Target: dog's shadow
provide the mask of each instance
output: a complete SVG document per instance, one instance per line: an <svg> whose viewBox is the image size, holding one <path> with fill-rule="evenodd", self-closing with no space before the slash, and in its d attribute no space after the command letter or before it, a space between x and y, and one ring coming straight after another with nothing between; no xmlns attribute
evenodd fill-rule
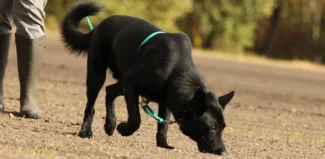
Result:
<svg viewBox="0 0 325 159"><path fill-rule="evenodd" d="M66 136L69 135L74 136L78 136L78 132L62 132L61 134Z"/></svg>

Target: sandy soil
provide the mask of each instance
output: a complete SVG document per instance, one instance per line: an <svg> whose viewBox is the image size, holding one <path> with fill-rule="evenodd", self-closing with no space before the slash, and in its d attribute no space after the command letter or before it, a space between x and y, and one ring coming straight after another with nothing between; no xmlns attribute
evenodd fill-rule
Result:
<svg viewBox="0 0 325 159"><path fill-rule="evenodd" d="M173 151L155 147L156 122L142 112L142 124L139 131L129 137L123 137L116 132L112 137L106 135L103 128L105 115L104 96L104 90L102 90L96 104L96 112L93 127L94 138L90 139L81 139L76 135L81 126L86 100L85 93L86 57L77 57L68 54L61 43L57 34L51 33L47 37L47 45L39 84L37 88L39 105L43 112L43 117L39 120L30 120L14 116L13 113L19 111L19 88L14 40L10 52L10 58L5 80L5 92L6 112L0 114L0 158L149 158L181 158L192 159L222 158L214 155L199 153L194 142L183 135L178 129L177 125L171 125L168 134L169 144L176 147ZM207 56L195 56L195 62L205 76L209 87L220 95L233 90L237 91L235 97L224 112L227 125L223 138L229 154L226 158L325 158L325 73L320 71L304 70L287 67L283 68L269 64L254 64L247 62L239 62L235 60L224 60ZM124 99L121 97L116 100L118 123L127 119ZM105 84L115 83L109 74ZM157 111L155 103L150 105Z"/></svg>

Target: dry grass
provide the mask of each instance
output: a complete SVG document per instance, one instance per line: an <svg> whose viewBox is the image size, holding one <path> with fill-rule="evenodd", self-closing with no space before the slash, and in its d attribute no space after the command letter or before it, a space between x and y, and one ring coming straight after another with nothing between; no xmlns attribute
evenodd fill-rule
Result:
<svg viewBox="0 0 325 159"><path fill-rule="evenodd" d="M263 65L269 65L281 68L290 68L307 70L314 71L325 72L325 65L318 64L310 62L311 61L301 60L291 60L293 61L288 60L284 60L272 59L262 56L250 53L234 54L236 53L228 53L217 51L210 51L198 49L194 49L193 52L194 52L194 56L202 56L219 59L224 60L237 61L235 62L247 63Z"/></svg>

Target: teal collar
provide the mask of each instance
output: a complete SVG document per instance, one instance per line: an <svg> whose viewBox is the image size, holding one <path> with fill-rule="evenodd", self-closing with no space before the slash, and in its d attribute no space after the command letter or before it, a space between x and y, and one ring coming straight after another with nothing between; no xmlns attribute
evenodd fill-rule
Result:
<svg viewBox="0 0 325 159"><path fill-rule="evenodd" d="M151 34L142 42L138 48L138 50L146 43L152 38L158 34L166 33L162 31L157 31Z"/></svg>

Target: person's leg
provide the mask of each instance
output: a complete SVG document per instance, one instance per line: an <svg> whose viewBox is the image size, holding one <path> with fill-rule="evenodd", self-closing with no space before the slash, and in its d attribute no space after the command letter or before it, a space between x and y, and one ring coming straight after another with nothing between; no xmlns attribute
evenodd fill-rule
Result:
<svg viewBox="0 0 325 159"><path fill-rule="evenodd" d="M45 13L44 9L46 5L47 1L48 0L13 0L13 15L14 21L17 27L17 29L16 34L24 37L28 39L36 39L44 36L45 34L45 27L44 23Z"/></svg>
<svg viewBox="0 0 325 159"><path fill-rule="evenodd" d="M6 67L8 59L9 47L10 40L12 29L12 0L1 0L0 3L0 112L4 111L4 105L3 86L3 81Z"/></svg>
<svg viewBox="0 0 325 159"><path fill-rule="evenodd" d="M45 15L44 8L46 4L47 0L13 0L13 13L14 21L17 27L17 30L15 35L16 39L17 57L18 63L18 67L20 86L20 112L27 118L32 118L36 119L40 117L40 111L37 105L35 98L35 88L39 74L43 51L44 53L45 32L44 19Z"/></svg>

